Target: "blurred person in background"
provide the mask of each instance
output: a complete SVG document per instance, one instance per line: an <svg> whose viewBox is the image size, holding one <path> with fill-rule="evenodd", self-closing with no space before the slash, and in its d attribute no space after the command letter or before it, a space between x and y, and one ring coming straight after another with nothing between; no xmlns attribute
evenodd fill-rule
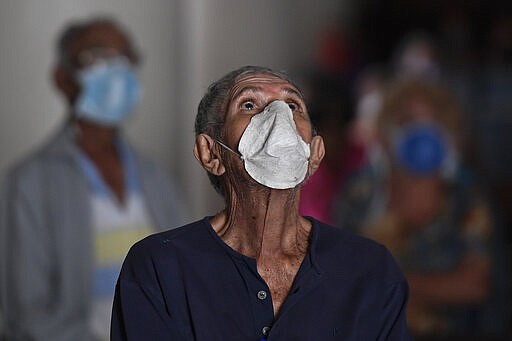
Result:
<svg viewBox="0 0 512 341"><path fill-rule="evenodd" d="M505 325L510 340L512 333L512 269L512 121L512 11L510 5L508 10L503 10L494 15L482 37L485 43L482 52L483 66L477 69L479 82L475 89L471 104L474 108L474 120L473 124L477 142L474 147L475 162L492 193L494 198L494 210L498 223L495 231L497 240L504 241L495 248L497 253L496 260L504 270L496 274L502 284L494 290L501 293L499 303L499 311L489 318L490 326L502 331Z"/></svg>
<svg viewBox="0 0 512 341"><path fill-rule="evenodd" d="M9 340L108 340L112 302L116 278L127 251L134 242L156 230L180 225L185 215L179 201L177 190L163 170L132 147L123 136L121 126L139 101L140 85L137 75L138 55L127 33L117 22L109 18L94 17L87 20L73 22L63 30L57 45L58 59L54 68L54 84L67 101L69 114L61 129L43 146L11 170L4 181L0 198L0 230L3 241L0 258L2 273L0 280L1 298L0 303L5 325L5 338Z"/></svg>
<svg viewBox="0 0 512 341"><path fill-rule="evenodd" d="M462 163L463 145L462 123L459 108L449 93L433 83L411 78L401 78L386 89L378 119L378 132L384 153L377 163L371 162L349 180L335 207L335 224L357 231L386 245L397 259L409 282L411 295L408 311L408 323L415 336L456 334L478 331L481 310L489 295L491 266L489 245L493 224L487 203Z"/></svg>

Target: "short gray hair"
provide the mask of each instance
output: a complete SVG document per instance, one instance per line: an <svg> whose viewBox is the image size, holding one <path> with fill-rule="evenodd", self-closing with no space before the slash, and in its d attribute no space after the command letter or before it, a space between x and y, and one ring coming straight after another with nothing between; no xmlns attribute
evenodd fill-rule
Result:
<svg viewBox="0 0 512 341"><path fill-rule="evenodd" d="M232 71L210 85L199 104L195 122L195 132L196 136L203 133L208 135L214 139L220 139L224 122L225 115L227 108L229 92L238 80L246 75L255 74L265 74L274 76L284 80L299 89L286 73L280 71L276 71L266 67L256 66L244 66L240 68ZM215 190L224 197L224 190L219 176L207 172L210 181Z"/></svg>

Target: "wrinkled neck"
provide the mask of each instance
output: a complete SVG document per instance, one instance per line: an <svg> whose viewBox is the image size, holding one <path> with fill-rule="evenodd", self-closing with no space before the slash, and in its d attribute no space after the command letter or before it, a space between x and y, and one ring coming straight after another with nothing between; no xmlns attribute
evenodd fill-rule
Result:
<svg viewBox="0 0 512 341"><path fill-rule="evenodd" d="M227 207L212 220L212 224L220 237L232 248L242 254L260 261L269 260L273 257L300 254L305 254L308 246L308 241L311 224L308 220L298 215L299 189L277 190L260 186L258 190L249 190L245 191L231 190L228 196Z"/></svg>

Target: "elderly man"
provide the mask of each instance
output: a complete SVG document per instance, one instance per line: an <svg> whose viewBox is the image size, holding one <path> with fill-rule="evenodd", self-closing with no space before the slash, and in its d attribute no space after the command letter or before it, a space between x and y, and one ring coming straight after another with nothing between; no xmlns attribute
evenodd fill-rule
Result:
<svg viewBox="0 0 512 341"><path fill-rule="evenodd" d="M317 169L324 155L323 138L314 135L302 93L284 74L260 67L244 67L228 74L210 86L199 105L196 121L196 139L194 155L207 172L216 190L224 196L226 205L223 211L180 228L151 236L136 244L126 257L116 290L111 333L113 340L349 340L409 340L405 316L408 284L385 247L298 214L300 184Z"/></svg>
<svg viewBox="0 0 512 341"><path fill-rule="evenodd" d="M129 247L135 242L153 232L181 225L183 212L176 190L162 169L139 153L122 137L121 124L132 111L139 98L139 85L136 72L137 58L133 45L125 31L113 19L95 18L74 22L65 28L58 42L58 60L54 69L55 83L67 101L69 114L64 125L55 136L10 171L2 188L0 199L0 309L5 321L5 339L10 340L103 340L109 338L110 318L116 280Z"/></svg>

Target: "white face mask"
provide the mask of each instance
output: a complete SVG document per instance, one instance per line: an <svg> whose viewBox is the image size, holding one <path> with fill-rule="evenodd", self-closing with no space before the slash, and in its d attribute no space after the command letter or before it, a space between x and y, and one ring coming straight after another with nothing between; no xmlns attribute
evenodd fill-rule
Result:
<svg viewBox="0 0 512 341"><path fill-rule="evenodd" d="M292 112L287 103L279 100L271 103L259 114L254 115L245 130L239 142L238 149L246 171L256 181L265 186L276 189L286 189L293 188L304 180L308 170L308 161L310 154L310 147L297 132ZM219 144L230 150L227 146L220 142Z"/></svg>

